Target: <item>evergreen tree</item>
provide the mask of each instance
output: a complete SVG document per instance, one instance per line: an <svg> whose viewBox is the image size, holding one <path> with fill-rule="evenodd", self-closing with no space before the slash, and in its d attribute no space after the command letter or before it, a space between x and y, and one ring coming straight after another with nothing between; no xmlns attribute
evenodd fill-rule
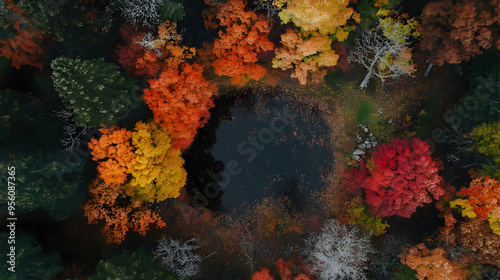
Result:
<svg viewBox="0 0 500 280"><path fill-rule="evenodd" d="M101 260L97 266L95 274L89 277L89 280L105 280L109 279L132 280L174 280L178 279L175 275L164 270L156 260L155 262L152 252L151 252L141 247L137 252L129 253L125 251L124 253L113 257L107 260Z"/></svg>
<svg viewBox="0 0 500 280"><path fill-rule="evenodd" d="M52 279L59 273L63 271L63 267L59 255L55 253L42 253L42 249L35 238L22 232L17 232L15 240L15 262L16 264L13 272L7 270L10 266L7 261L0 262L0 268L2 271L2 275L1 279L5 280L30 279ZM7 234L2 234L0 237L1 240L6 241L0 243L0 249L3 253L8 254L10 253L10 246L7 242ZM4 256L3 261L8 257Z"/></svg>
<svg viewBox="0 0 500 280"><path fill-rule="evenodd" d="M0 172L5 175L1 177L2 184L7 185L7 167L15 166L16 210L22 212L34 210L40 208L47 210L55 219L62 219L68 217L73 209L83 201L84 191L81 197L75 194L82 181L79 175L83 168L83 164L68 164L68 157L61 152L59 140L62 131L57 120L50 116L40 101L29 97L29 95L10 91L0 92ZM0 203L7 203L7 192L0 192Z"/></svg>
<svg viewBox="0 0 500 280"><path fill-rule="evenodd" d="M105 63L103 59L94 59L90 60L72 59L62 57L54 60L52 63L54 87L59 92L60 96L67 105L75 114L74 119L80 126L97 127L103 124L108 125L115 124L119 119L121 110L131 103L130 96L138 88L132 80L122 76L117 65L109 63Z"/></svg>
<svg viewBox="0 0 500 280"><path fill-rule="evenodd" d="M77 0L19 0L19 6L26 11L33 19L36 25L43 30L43 33L54 38L63 45L70 53L75 54L95 57L96 53L96 48L100 42L105 41L100 31L99 20L97 20L97 11L87 6L83 5Z"/></svg>

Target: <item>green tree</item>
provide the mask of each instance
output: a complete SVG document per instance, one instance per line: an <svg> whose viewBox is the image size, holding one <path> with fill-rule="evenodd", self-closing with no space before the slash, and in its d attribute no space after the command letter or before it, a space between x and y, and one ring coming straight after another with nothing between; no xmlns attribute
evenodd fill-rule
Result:
<svg viewBox="0 0 500 280"><path fill-rule="evenodd" d="M19 6L28 12L34 20L36 24L42 29L44 34L51 36L67 48L71 53L85 56L96 57L96 46L105 40L100 31L101 31L100 22L97 17L97 11L86 5L82 5L79 0L19 0Z"/></svg>
<svg viewBox="0 0 500 280"><path fill-rule="evenodd" d="M483 169L479 173L480 176L490 176L500 181L500 122L492 122L490 123L484 123L474 128L472 132L473 137L478 151L486 156L491 157L492 161L489 165L483 165Z"/></svg>
<svg viewBox="0 0 500 280"><path fill-rule="evenodd" d="M138 251L132 253L124 252L107 260L101 260L97 266L95 274L89 277L89 280L107 280L111 279L130 280L174 280L178 279L175 275L163 269L159 263L155 261L152 252L141 247Z"/></svg>
<svg viewBox="0 0 500 280"><path fill-rule="evenodd" d="M488 65L479 59L472 67L473 72L470 77L470 88L467 94L461 99L461 103L454 117L455 121L471 121L475 124L486 122L500 121L500 87L499 83L500 79L500 65ZM500 55L496 55L496 61L500 60Z"/></svg>
<svg viewBox="0 0 500 280"><path fill-rule="evenodd" d="M58 254L54 253L42 253L42 249L35 238L22 232L17 232L15 240L15 245L9 245L7 242L7 234L0 235L2 241L0 245L0 249L2 252L2 260L0 263L0 268L2 271L2 275L1 279L6 280L13 280L24 279L28 280L43 279L53 279L55 275L63 271L64 268ZM5 255L10 254L10 246L15 246L15 272L13 273L7 270L10 266L8 263L9 257Z"/></svg>
<svg viewBox="0 0 500 280"><path fill-rule="evenodd" d="M60 96L67 105L75 114L74 119L80 126L97 127L103 124L110 125L115 124L119 119L120 115L119 112L133 101L130 98L132 92L138 89L133 80L123 77L119 71L119 67L111 63L107 63L102 59L82 60L62 57L53 60L52 64L54 88L59 92Z"/></svg>
<svg viewBox="0 0 500 280"><path fill-rule="evenodd" d="M62 153L58 138L62 135L62 130L57 120L50 116L40 101L32 98L27 94L10 91L0 92L0 173L4 175L10 165L15 167L15 182L17 194L16 201L16 210L22 212L34 210L40 208L47 210L55 219L62 219L68 217L73 209L83 201L85 192L77 192L77 189L84 190L80 175L84 164L67 164L71 159ZM7 199L7 192L0 192L0 203L5 203ZM3 185L7 185L7 176L2 176L1 180Z"/></svg>
<svg viewBox="0 0 500 280"><path fill-rule="evenodd" d="M167 0L163 0L163 4L161 7L160 12L160 16L162 23L166 20L170 20L171 21L176 22L183 19L186 14L183 6L182 3L178 3L171 1Z"/></svg>

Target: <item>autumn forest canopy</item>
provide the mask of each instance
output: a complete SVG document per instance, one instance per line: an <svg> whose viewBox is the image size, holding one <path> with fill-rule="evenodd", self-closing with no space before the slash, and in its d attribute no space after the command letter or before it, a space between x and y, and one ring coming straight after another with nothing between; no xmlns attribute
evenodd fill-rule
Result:
<svg viewBox="0 0 500 280"><path fill-rule="evenodd" d="M500 0L0 0L0 171L3 175L0 195L2 279L244 279L258 280L403 279L500 279ZM16 227L8 226L14 216Z"/></svg>

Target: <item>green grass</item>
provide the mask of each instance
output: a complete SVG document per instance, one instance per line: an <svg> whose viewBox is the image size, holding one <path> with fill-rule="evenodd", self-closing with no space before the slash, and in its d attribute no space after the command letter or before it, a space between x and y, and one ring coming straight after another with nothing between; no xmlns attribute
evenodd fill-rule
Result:
<svg viewBox="0 0 500 280"><path fill-rule="evenodd" d="M366 124L370 122L372 122L371 117L371 116L374 112L374 109L370 102L366 100L363 100L359 106L356 118L356 122L362 124Z"/></svg>

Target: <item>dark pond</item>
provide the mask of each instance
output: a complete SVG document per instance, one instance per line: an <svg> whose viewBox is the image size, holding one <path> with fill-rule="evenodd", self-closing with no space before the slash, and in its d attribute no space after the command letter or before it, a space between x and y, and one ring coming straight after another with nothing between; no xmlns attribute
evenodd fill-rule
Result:
<svg viewBox="0 0 500 280"><path fill-rule="evenodd" d="M215 160L223 163L223 173L217 172L224 176L217 176L215 172L211 172L211 180L204 184L209 184L217 180L221 190L221 210L229 210L239 204L250 204L272 194L276 194L282 191L291 184L297 186L306 200L312 190L323 188L322 175L331 170L332 158L328 140L329 129L324 122L318 109L312 108L306 104L280 94L272 96L240 96L234 99L229 118L221 122L215 132L216 141L214 145L206 150L212 155ZM207 196L215 192L213 184L203 189Z"/></svg>

